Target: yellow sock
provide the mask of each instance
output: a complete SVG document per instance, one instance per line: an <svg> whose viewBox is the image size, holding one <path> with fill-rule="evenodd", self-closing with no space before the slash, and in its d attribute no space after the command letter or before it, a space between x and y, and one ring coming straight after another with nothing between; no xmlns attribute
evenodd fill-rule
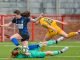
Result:
<svg viewBox="0 0 80 60"><path fill-rule="evenodd" d="M76 36L78 34L75 32L71 32L68 34L68 38L70 38Z"/></svg>

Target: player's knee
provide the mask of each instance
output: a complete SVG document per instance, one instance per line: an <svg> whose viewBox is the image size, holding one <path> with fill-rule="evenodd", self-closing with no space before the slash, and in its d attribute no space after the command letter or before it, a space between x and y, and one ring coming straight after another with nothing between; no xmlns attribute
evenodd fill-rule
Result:
<svg viewBox="0 0 80 60"><path fill-rule="evenodd" d="M28 39L25 38L21 39L21 42L30 40Z"/></svg>
<svg viewBox="0 0 80 60"><path fill-rule="evenodd" d="M68 34L67 33L64 37L68 38Z"/></svg>
<svg viewBox="0 0 80 60"><path fill-rule="evenodd" d="M15 38L16 40L17 38L13 36L12 37L11 35L10 40L11 40Z"/></svg>
<svg viewBox="0 0 80 60"><path fill-rule="evenodd" d="M11 36L10 39L11 40L15 37Z"/></svg>
<svg viewBox="0 0 80 60"><path fill-rule="evenodd" d="M51 51L47 51L46 54L47 55L52 55L52 52Z"/></svg>

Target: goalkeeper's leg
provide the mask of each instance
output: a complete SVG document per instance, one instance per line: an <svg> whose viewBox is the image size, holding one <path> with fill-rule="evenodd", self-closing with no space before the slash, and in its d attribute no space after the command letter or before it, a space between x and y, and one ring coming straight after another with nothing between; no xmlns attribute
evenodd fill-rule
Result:
<svg viewBox="0 0 80 60"><path fill-rule="evenodd" d="M57 55L63 53L69 49L69 47L65 47L61 50L57 51L49 51L45 52L47 56L48 55L54 55L52 56Z"/></svg>

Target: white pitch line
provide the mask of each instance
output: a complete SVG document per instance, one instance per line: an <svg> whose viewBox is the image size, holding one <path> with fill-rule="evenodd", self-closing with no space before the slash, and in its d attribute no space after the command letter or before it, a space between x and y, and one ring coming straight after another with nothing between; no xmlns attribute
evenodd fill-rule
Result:
<svg viewBox="0 0 80 60"><path fill-rule="evenodd" d="M1 46L10 47L14 46L15 48L15 45L0 45ZM47 46L50 47L66 47L64 46ZM80 46L67 46L70 47L80 48Z"/></svg>
<svg viewBox="0 0 80 60"><path fill-rule="evenodd" d="M66 57L64 58L69 57L80 57L80 56L53 56L56 57Z"/></svg>
<svg viewBox="0 0 80 60"><path fill-rule="evenodd" d="M0 58L1 59L9 59L7 58Z"/></svg>
<svg viewBox="0 0 80 60"><path fill-rule="evenodd" d="M14 45L0 45L1 46L16 46Z"/></svg>
<svg viewBox="0 0 80 60"><path fill-rule="evenodd" d="M72 41L68 41L66 42L62 42L65 43L80 43L80 41L70 42ZM11 42L9 43L5 42L7 43L1 42L0 41L0 45L5 44L11 44ZM32 43L36 43L36 42L30 42ZM37 42L37 44L38 43L40 42Z"/></svg>
<svg viewBox="0 0 80 60"><path fill-rule="evenodd" d="M66 47L64 46L47 46L50 47ZM80 46L67 46L70 47L74 47L79 48Z"/></svg>
<svg viewBox="0 0 80 60"><path fill-rule="evenodd" d="M72 57L76 58L80 58L80 56L54 56L52 57L61 58L72 58ZM1 59L10 59L8 58L0 58Z"/></svg>

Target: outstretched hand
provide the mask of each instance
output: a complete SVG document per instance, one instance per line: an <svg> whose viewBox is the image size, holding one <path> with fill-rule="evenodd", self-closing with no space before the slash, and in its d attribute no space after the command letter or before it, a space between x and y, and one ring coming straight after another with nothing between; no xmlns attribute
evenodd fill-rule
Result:
<svg viewBox="0 0 80 60"><path fill-rule="evenodd" d="M44 15L44 13L42 13L41 12L40 17L43 17Z"/></svg>
<svg viewBox="0 0 80 60"><path fill-rule="evenodd" d="M68 23L67 22L63 22L64 25L68 25Z"/></svg>

